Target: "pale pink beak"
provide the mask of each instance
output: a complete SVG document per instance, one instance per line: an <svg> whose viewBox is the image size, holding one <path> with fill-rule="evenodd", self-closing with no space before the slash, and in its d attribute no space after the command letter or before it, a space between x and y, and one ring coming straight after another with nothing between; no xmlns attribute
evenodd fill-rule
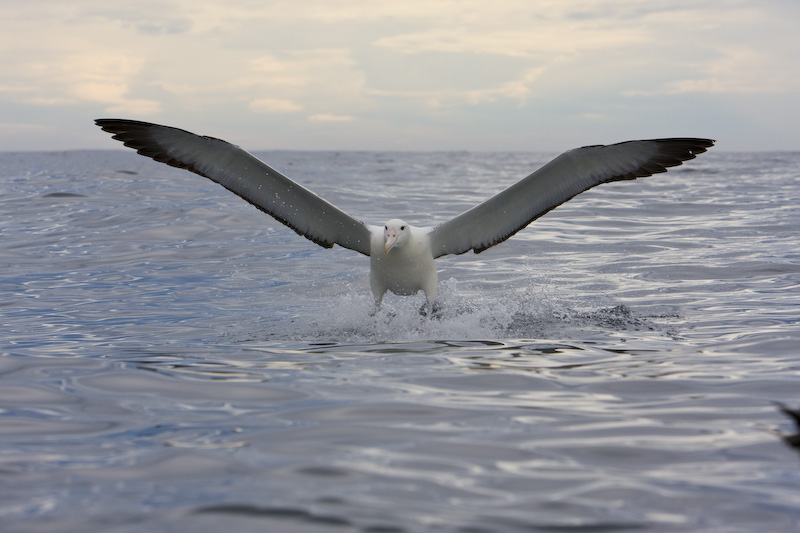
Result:
<svg viewBox="0 0 800 533"><path fill-rule="evenodd" d="M386 234L385 249L385 253L388 254L390 250L395 244L397 240L397 233L395 228L388 229Z"/></svg>

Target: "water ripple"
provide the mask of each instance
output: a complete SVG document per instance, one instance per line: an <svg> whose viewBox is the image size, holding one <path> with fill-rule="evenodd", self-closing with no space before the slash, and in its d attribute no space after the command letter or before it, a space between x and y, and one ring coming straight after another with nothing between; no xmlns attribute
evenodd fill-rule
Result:
<svg viewBox="0 0 800 533"><path fill-rule="evenodd" d="M796 531L800 526L797 454L782 438L797 429L774 402L799 408L798 309L800 228L797 154L710 154L661 177L604 186L565 204L497 248L439 261L443 312L437 320L418 315L422 299L387 297L384 308L373 316L366 259L341 249L319 249L213 184L122 151L0 155L0 262L5 266L0 305L0 472L0 521L11 531L303 531L413 532L618 531ZM273 152L264 157L340 206L371 222L393 208L417 224L436 224L501 189L549 158L547 154ZM415 192L399 201L392 185L401 177Z"/></svg>

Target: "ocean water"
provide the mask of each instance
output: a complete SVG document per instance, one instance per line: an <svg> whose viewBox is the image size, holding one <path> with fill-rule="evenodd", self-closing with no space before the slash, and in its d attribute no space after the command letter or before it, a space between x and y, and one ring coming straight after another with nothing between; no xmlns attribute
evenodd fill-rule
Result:
<svg viewBox="0 0 800 533"><path fill-rule="evenodd" d="M442 318L428 319L417 314L424 298L391 296L373 317L367 258L342 248L322 249L200 176L152 162L129 151L0 154L0 526L3 532L217 532L443 532L592 531L791 532L800 530L800 455L781 438L796 429L774 404L800 405L800 153L728 153L718 148L664 175L598 187L561 206L504 243L483 253L439 259ZM392 215L422 226L441 222L522 178L556 154L520 153L267 152L257 155L363 221L380 224Z"/></svg>

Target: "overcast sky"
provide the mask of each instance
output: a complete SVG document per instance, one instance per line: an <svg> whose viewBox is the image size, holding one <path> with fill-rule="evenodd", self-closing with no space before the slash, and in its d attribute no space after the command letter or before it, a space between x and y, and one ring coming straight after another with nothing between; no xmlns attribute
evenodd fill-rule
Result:
<svg viewBox="0 0 800 533"><path fill-rule="evenodd" d="M95 117L132 118L166 124L229 140L247 149L462 150L554 150L647 137L698 136L715 138L723 150L800 150L800 0L619 0L615 1L531 0L288 0L284 1L138 0L130 3L107 0L30 0L4 3L0 25L0 150L50 150L121 147L91 123Z"/></svg>

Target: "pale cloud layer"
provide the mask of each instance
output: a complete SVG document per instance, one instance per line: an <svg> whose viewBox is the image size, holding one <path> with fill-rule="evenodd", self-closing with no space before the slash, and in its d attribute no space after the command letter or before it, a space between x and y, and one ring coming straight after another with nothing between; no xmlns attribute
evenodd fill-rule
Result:
<svg viewBox="0 0 800 533"><path fill-rule="evenodd" d="M163 123L225 138L250 149L403 149L547 150L651 136L712 136L730 150L800 149L799 71L795 66L800 46L800 3L795 0L736 1L636 0L599 1L471 0L304 1L224 2L201 0L144 0L124 4L95 0L36 0L5 6L0 23L0 150L117 147L91 123L100 116L126 117Z"/></svg>

